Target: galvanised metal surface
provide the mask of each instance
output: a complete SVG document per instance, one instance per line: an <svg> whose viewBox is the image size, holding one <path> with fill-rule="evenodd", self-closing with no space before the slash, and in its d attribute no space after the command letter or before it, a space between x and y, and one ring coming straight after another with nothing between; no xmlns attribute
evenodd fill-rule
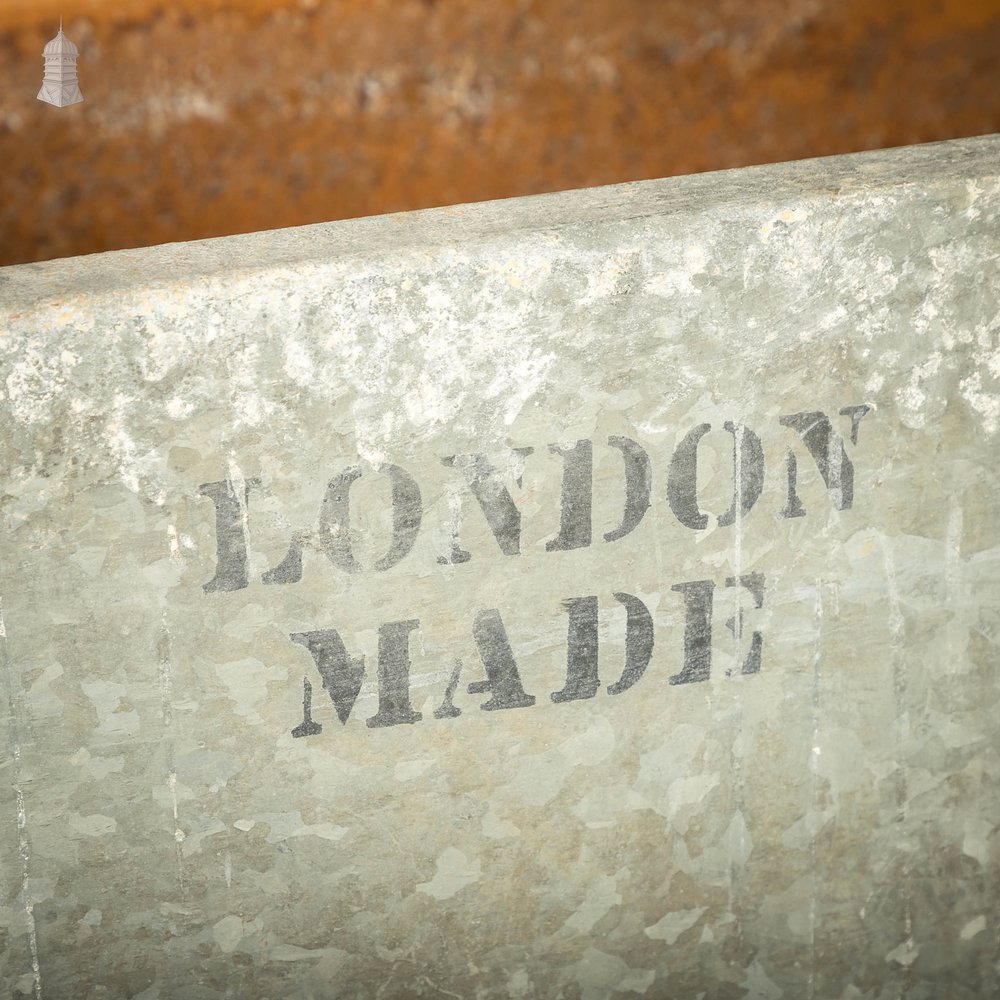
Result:
<svg viewBox="0 0 1000 1000"><path fill-rule="evenodd" d="M998 727L1000 351L1000 138L986 138L14 267L0 271L3 719L1 977L8 995L109 998L426 997L985 997L998 989L1000 734Z"/></svg>

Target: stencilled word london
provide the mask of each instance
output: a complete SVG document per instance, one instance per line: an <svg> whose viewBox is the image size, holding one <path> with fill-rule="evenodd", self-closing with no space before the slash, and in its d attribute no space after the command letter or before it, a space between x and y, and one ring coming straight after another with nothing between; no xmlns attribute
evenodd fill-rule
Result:
<svg viewBox="0 0 1000 1000"><path fill-rule="evenodd" d="M415 477L400 465L382 464L374 470L390 483L391 536L387 551L366 568L357 559L351 541L351 487L364 473L359 465L348 466L329 482L320 506L318 530L294 532L284 558L259 578L264 586L291 585L303 579L303 549L313 545L345 574L385 573L410 555L425 519L421 491ZM681 581L669 586L684 605L682 668L666 678L671 686L703 682L711 677L714 596L719 586L744 591L755 610L765 606L766 583L763 573L751 572L737 576ZM217 570L202 589L212 595L250 587L249 511L260 480L225 480L202 484L199 492L215 504ZM470 626L486 678L467 683L468 694L488 695L479 708L489 712L532 707L537 696L527 693L500 608L480 609ZM593 545L594 441L585 439L569 444L550 444L550 460L562 462L559 531L543 547L552 554ZM378 629L377 681L379 710L365 722L371 729L420 722L423 714L412 708L410 688L410 639L421 626L418 617L382 623ZM443 456L441 460L473 495L502 556L520 556L522 513L498 469L484 453ZM853 508L855 471L845 441L825 412L808 411L779 416L779 422L817 467L831 505L839 512ZM555 704L595 698L601 686L598 668L599 596L587 594L562 600L567 622L565 684L548 696ZM289 640L307 649L341 723L347 724L366 675L365 658L352 656L337 628L291 633ZM744 424L726 420L722 429L732 437L732 489L730 506L715 518L720 529L735 524L759 502L764 487L764 450L759 434ZM666 503L683 527L700 532L710 525L698 502L698 447L713 425L703 422L689 429L671 454L666 474ZM621 541L638 527L653 504L654 466L645 448L630 438L612 435L605 443L621 455L625 496L619 524L602 535L604 544ZM626 613L625 661L618 679L605 687L607 696L618 697L638 685L652 662L655 638L653 619L648 607L635 595L615 590L613 597ZM789 444L784 455L784 503L776 513L782 518L800 518L807 513L798 491L798 454ZM446 720L462 714L453 701L464 665L457 659L433 717ZM319 734L323 726L312 718L312 683L303 679L303 718L291 734L300 737ZM752 631L739 671L750 676L761 670L764 640L760 631ZM863 403L838 410L852 447L858 444L859 424L872 408ZM440 564L462 564L473 557L462 545L461 524L455 524L448 552L437 557ZM724 622L736 641L743 637L743 610ZM535 449L528 447L513 449L513 457L522 463Z"/></svg>

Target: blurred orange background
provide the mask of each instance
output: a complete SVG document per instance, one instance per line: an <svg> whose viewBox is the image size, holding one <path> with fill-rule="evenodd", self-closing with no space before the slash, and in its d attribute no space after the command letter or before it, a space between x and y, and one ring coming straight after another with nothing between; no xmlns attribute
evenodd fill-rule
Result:
<svg viewBox="0 0 1000 1000"><path fill-rule="evenodd" d="M0 265L380 213L1000 131L1000 0L524 0L177 0L169 5L137 0L0 0ZM68 36L78 47L82 104L59 109L35 100L43 73L42 47L56 32L60 13Z"/></svg>

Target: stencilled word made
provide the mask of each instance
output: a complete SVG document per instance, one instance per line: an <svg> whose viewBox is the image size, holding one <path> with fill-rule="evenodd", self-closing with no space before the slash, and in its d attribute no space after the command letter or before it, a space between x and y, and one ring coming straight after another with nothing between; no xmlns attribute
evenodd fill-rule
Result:
<svg viewBox="0 0 1000 1000"><path fill-rule="evenodd" d="M537 696L526 691L500 610L491 607L477 613L471 629L486 677L466 684L469 695L490 694L478 707L489 712L533 707ZM424 716L412 707L410 688L410 635L421 626L417 618L382 623L378 630L377 679L378 711L365 721L369 729L419 723ZM592 699L600 691L598 626L600 601L595 594L563 601L568 617L565 682L560 690L549 693L551 702L562 703ZM341 723L346 726L366 676L365 657L353 657L337 629L327 628L290 635L292 642L306 647ZM670 589L681 594L685 608L682 669L667 679L672 686L710 680L715 582L707 579L674 584ZM625 661L617 680L606 686L606 694L615 697L633 688L644 676L653 656L655 636L653 617L645 604L634 595L616 591L613 596L626 612ZM463 661L456 660L434 717L438 720L459 717L463 711L453 701L463 673ZM765 588L764 576L756 572L726 579L726 588L742 588L750 595L753 609L763 608ZM303 680L303 720L290 732L294 738L319 734L323 728L312 716L313 686L307 676ZM763 644L763 634L754 630L739 669L743 676L760 672ZM743 607L725 622L737 642L743 638Z"/></svg>

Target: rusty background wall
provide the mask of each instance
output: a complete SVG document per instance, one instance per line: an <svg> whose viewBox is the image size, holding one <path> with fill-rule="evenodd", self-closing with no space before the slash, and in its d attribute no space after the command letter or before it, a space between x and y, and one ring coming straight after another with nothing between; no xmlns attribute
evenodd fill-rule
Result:
<svg viewBox="0 0 1000 1000"><path fill-rule="evenodd" d="M499 4L461 0L181 0L166 4L137 0L0 0L0 265L26 261L424 207L1000 131L1000 1L731 0L696 5L683 0L521 0ZM80 53L81 105L58 110L37 101L44 43L54 34L60 14Z"/></svg>

